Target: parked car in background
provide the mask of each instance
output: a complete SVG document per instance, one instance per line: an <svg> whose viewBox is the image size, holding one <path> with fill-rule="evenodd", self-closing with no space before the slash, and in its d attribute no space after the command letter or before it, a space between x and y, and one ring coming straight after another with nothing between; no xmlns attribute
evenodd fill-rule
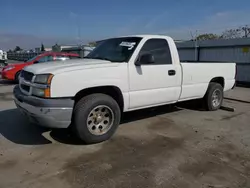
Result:
<svg viewBox="0 0 250 188"><path fill-rule="evenodd" d="M79 54L73 53L55 52L45 52L47 53L43 53L32 58L27 61L22 63L18 63L5 66L2 71L2 79L12 80L18 82L19 76L22 69L28 65L37 64L53 61L63 61L68 59L79 58Z"/></svg>
<svg viewBox="0 0 250 188"><path fill-rule="evenodd" d="M66 63L51 63L47 65L41 64L25 67L21 74L19 85L14 88L14 99L17 106L22 112L28 116L31 121L41 125L53 128L67 128L71 125L76 135L86 143L97 143L108 139L112 136L119 124L121 116L121 113L150 107L157 106L195 99L203 99L205 105L208 111L213 111L217 110L221 107L223 100L224 92L233 89L235 84L236 63L203 63L194 62L190 63L180 62L178 52L174 40L170 37L158 35L140 35L138 36L132 36L107 39L97 47L83 59L73 60Z"/></svg>

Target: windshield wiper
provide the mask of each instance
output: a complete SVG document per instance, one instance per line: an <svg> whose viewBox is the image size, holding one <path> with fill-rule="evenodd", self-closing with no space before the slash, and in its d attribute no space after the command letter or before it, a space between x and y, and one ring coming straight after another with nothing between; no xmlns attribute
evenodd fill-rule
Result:
<svg viewBox="0 0 250 188"><path fill-rule="evenodd" d="M105 57L104 57L86 57L89 59L97 59L109 61L113 62L115 62L110 59Z"/></svg>

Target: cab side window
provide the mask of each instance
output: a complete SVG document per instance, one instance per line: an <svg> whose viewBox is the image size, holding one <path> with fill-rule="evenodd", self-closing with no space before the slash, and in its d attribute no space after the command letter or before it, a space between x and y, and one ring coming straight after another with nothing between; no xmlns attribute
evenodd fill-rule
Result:
<svg viewBox="0 0 250 188"><path fill-rule="evenodd" d="M149 54L153 55L154 59L154 65L168 64L172 64L172 60L169 46L167 40L163 39L149 39L143 46L139 54L139 56L145 54Z"/></svg>

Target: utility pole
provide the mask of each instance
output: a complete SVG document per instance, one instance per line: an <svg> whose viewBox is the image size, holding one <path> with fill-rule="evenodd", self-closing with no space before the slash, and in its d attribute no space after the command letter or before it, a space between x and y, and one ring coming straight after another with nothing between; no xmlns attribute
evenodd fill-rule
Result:
<svg viewBox="0 0 250 188"><path fill-rule="evenodd" d="M75 23L77 24L77 28L78 38L77 36L78 40L78 43L80 46L81 42L81 28L79 24L80 22Z"/></svg>
<svg viewBox="0 0 250 188"><path fill-rule="evenodd" d="M195 39L195 61L198 61L197 54L198 56L198 40L197 39L198 35L198 31L196 30L195 36L196 34Z"/></svg>
<svg viewBox="0 0 250 188"><path fill-rule="evenodd" d="M192 31L190 31L190 34L194 42L194 46L195 50L194 59L196 61L198 61L197 54L198 56L198 48L197 50L198 46L198 39L197 41L198 34L198 30L195 31L195 35L194 37Z"/></svg>
<svg viewBox="0 0 250 188"><path fill-rule="evenodd" d="M79 46L81 42L81 27L80 22L81 24L80 19L80 17L76 14L74 12L74 15L72 19L72 21L76 30L75 29L76 38L75 36L76 41L78 44Z"/></svg>

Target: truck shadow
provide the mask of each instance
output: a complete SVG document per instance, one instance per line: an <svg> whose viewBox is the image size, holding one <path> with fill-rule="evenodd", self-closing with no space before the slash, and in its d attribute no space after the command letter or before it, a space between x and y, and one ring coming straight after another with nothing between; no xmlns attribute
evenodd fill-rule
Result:
<svg viewBox="0 0 250 188"><path fill-rule="evenodd" d="M26 119L19 111L18 109L12 109L10 110L0 111L0 135L2 135L6 139L12 142L17 144L28 145L39 145L50 144L51 142L42 136L43 133L47 131L47 130L43 128L36 125L30 124Z"/></svg>
<svg viewBox="0 0 250 188"><path fill-rule="evenodd" d="M182 110L176 106L172 105L165 105L163 106L150 108L146 109L138 110L130 112L124 113L124 114L121 121L121 125L135 121L140 120L146 119L149 118L156 116L170 113Z"/></svg>
<svg viewBox="0 0 250 188"><path fill-rule="evenodd" d="M52 142L44 137L43 133L50 131L50 136L56 141L64 144L73 145L84 145L84 143L78 139L76 137L69 129L54 129L50 130L36 125L30 124L26 118L20 113L18 109L12 109L8 110L0 111L0 134L6 139L12 142L17 144L28 145L40 145L51 144ZM184 110L182 109L203 110L199 108L200 104L199 102L190 102L186 103L182 103L175 105L166 105L164 106L128 112L123 115L120 126L126 126L126 124L134 121L141 120L152 117L164 114L170 114L174 112Z"/></svg>
<svg viewBox="0 0 250 188"><path fill-rule="evenodd" d="M123 117L122 117L120 126L126 126L126 124L131 122L145 119L160 115L166 114L170 114L174 112L183 110L187 109L197 111L205 111L204 107L203 109L203 104L201 100L195 100L191 101L178 103L174 105L166 105L158 107L151 108L124 113ZM84 143L78 139L76 137L72 132L67 129L55 129L50 132L50 136L56 141L64 144L75 145L84 145Z"/></svg>
<svg viewBox="0 0 250 188"><path fill-rule="evenodd" d="M145 119L156 116L168 113L176 112L182 110L177 107L170 105L165 105L167 106L163 106L154 108L139 110L131 112L124 113L123 117L122 117L120 126L127 126L124 124L139 120ZM76 137L73 133L66 129L55 129L50 132L50 136L55 140L58 142L66 144L75 145L84 145L84 143L78 139Z"/></svg>
<svg viewBox="0 0 250 188"><path fill-rule="evenodd" d="M176 104L176 106L180 109L186 109L196 111L206 111L206 109L204 105L204 103L202 99L195 99L197 100L193 100L181 102Z"/></svg>
<svg viewBox="0 0 250 188"><path fill-rule="evenodd" d="M6 80L2 80L0 77L0 86L3 85L15 85L18 84L14 82L16 81Z"/></svg>

